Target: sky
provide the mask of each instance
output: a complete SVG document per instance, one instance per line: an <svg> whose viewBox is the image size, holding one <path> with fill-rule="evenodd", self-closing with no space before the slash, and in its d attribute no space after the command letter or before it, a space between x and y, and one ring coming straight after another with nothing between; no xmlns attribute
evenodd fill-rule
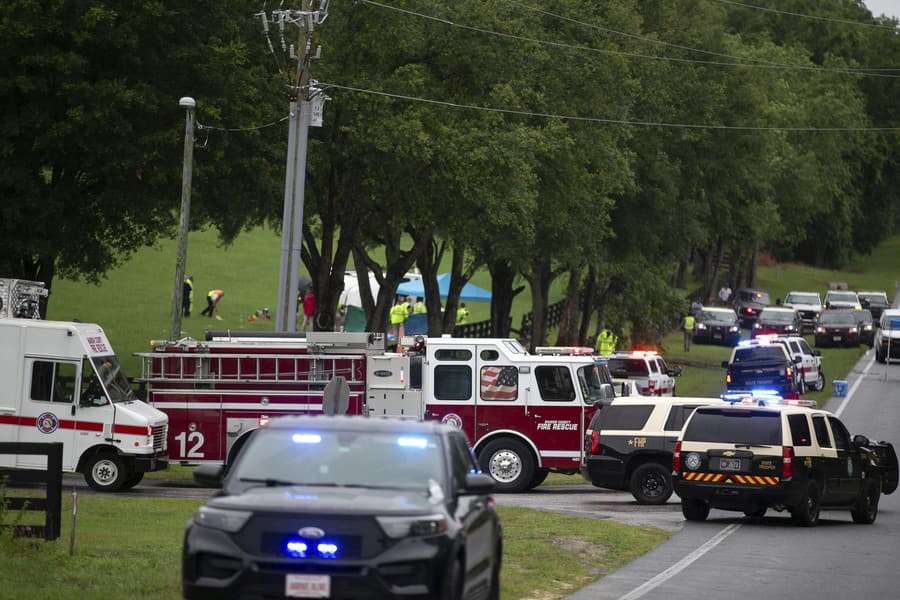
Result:
<svg viewBox="0 0 900 600"><path fill-rule="evenodd" d="M879 16L883 14L900 18L900 0L864 0L864 3L875 16Z"/></svg>

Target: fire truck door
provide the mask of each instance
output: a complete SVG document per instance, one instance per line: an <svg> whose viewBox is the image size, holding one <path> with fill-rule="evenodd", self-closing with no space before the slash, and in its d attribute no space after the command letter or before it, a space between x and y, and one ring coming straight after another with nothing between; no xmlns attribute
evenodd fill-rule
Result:
<svg viewBox="0 0 900 600"><path fill-rule="evenodd" d="M168 451L173 460L185 462L204 461L220 461L225 459L222 447L222 412L229 407L223 404L223 395L217 390L198 391L194 390L193 396L186 397L185 409L175 419L170 413L170 442Z"/></svg>
<svg viewBox="0 0 900 600"><path fill-rule="evenodd" d="M476 347L469 342L427 349L426 363L423 367L423 378L422 385L426 402L425 411L427 419L441 421L464 431L473 445L476 440L476 406L475 402L476 360Z"/></svg>
<svg viewBox="0 0 900 600"><path fill-rule="evenodd" d="M75 408L77 402L76 391L79 380L80 363L41 358L27 357L25 361L24 383L22 387L17 442L63 442L63 470L73 471L78 454L76 446L80 429L94 427L102 431L103 423L77 423L78 412ZM17 455L15 466L19 467L46 468L46 457L31 455Z"/></svg>
<svg viewBox="0 0 900 600"><path fill-rule="evenodd" d="M577 394L574 377L569 365L542 365L534 367L534 381L538 390L532 389L528 396L528 410L531 436L539 450L542 466L564 469L577 469L580 462L584 413L582 404Z"/></svg>

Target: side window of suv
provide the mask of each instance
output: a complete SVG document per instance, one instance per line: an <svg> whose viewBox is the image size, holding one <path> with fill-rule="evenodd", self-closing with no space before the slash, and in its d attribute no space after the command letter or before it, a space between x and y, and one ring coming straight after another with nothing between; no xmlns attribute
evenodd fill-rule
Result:
<svg viewBox="0 0 900 600"><path fill-rule="evenodd" d="M833 446L830 435L827 428L824 417L820 415L815 415L812 417L814 429L819 446L825 448L832 448Z"/></svg>
<svg viewBox="0 0 900 600"><path fill-rule="evenodd" d="M811 446L811 435L808 420L806 414L793 414L787 416L794 446Z"/></svg>
<svg viewBox="0 0 900 600"><path fill-rule="evenodd" d="M828 418L835 440L835 447L839 450L850 450L850 437L849 433L842 423L832 416Z"/></svg>
<svg viewBox="0 0 900 600"><path fill-rule="evenodd" d="M680 431L687 419L698 406L672 406L664 427L664 431Z"/></svg>
<svg viewBox="0 0 900 600"><path fill-rule="evenodd" d="M798 343L803 353L803 354L810 355L813 353L811 349L806 341L801 339Z"/></svg>
<svg viewBox="0 0 900 600"><path fill-rule="evenodd" d="M621 406L611 405L604 407L596 413L591 425L593 429L595 423L599 421L599 430L641 430L644 426L649 418L654 408L652 404L645 405L635 405Z"/></svg>

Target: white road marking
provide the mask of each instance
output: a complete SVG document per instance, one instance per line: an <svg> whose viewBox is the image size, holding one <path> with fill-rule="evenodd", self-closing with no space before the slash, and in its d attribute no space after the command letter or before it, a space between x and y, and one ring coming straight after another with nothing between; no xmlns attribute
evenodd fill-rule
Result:
<svg viewBox="0 0 900 600"><path fill-rule="evenodd" d="M706 542L695 550L671 566L643 584L625 595L621 596L619 600L636 600L655 588L681 572L697 560L714 548L729 536L740 528L741 523L735 523L727 526Z"/></svg>
<svg viewBox="0 0 900 600"><path fill-rule="evenodd" d="M834 413L835 417L840 417L840 416L865 377L873 365L875 364L874 354L873 352L873 357L867 366L863 370L860 376L856 380L850 388L844 399L838 408Z"/></svg>

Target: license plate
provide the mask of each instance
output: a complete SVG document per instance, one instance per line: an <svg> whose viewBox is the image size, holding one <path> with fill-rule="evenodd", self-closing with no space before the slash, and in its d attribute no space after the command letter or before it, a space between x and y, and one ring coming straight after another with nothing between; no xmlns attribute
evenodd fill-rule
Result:
<svg viewBox="0 0 900 600"><path fill-rule="evenodd" d="M719 460L719 466L720 470L727 471L739 471L741 466L741 459L727 459L723 458Z"/></svg>
<svg viewBox="0 0 900 600"><path fill-rule="evenodd" d="M833 341L841 341L842 337L838 335L834 336L833 337Z"/></svg>
<svg viewBox="0 0 900 600"><path fill-rule="evenodd" d="M308 598L330 598L330 575L309 575L289 574L286 576L285 591L285 597Z"/></svg>

